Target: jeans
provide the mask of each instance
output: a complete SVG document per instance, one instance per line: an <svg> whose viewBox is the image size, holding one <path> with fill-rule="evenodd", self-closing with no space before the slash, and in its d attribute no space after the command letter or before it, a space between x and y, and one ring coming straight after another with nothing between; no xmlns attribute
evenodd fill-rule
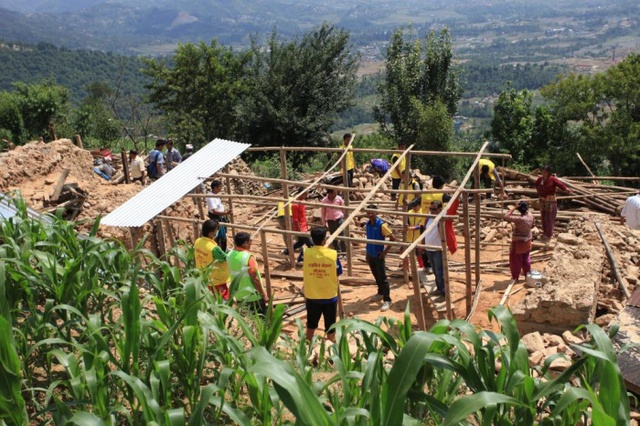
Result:
<svg viewBox="0 0 640 426"><path fill-rule="evenodd" d="M378 287L378 294L383 296L383 300L391 302L390 293L390 286L386 274L386 266L384 258L374 257L368 257L368 263L371 271L375 279L376 283Z"/></svg>
<svg viewBox="0 0 640 426"><path fill-rule="evenodd" d="M327 224L330 234L333 234L339 227L345 219L341 218L337 220L327 220ZM346 242L342 241L334 240L332 244L333 248L337 251L346 252ZM341 234L341 236L344 236L344 230Z"/></svg>
<svg viewBox="0 0 640 426"><path fill-rule="evenodd" d="M426 253L435 276L436 286L438 290L444 293L445 289L444 277L443 258L441 251L431 251L427 250Z"/></svg>

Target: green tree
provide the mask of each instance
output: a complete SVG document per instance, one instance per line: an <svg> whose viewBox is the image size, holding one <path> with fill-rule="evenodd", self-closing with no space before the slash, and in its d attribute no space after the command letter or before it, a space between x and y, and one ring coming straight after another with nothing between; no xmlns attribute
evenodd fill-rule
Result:
<svg viewBox="0 0 640 426"><path fill-rule="evenodd" d="M431 104L425 105L414 98L412 111L416 116L412 118L416 125L417 134L415 140L416 146L424 146L435 151L450 151L452 142L453 132L453 128L451 124L451 118L445 104L438 100ZM423 168L433 175L440 175L446 178L452 178L456 167L456 159L452 157L436 156L420 157L419 167Z"/></svg>
<svg viewBox="0 0 640 426"><path fill-rule="evenodd" d="M68 114L70 110L68 89L62 86L55 84L51 81L43 81L45 82L31 84L19 83L15 83L15 92L26 133L27 138L34 138L43 137L45 140L53 138L54 133L57 126L65 123L68 118ZM21 140L22 144L27 140Z"/></svg>
<svg viewBox="0 0 640 426"><path fill-rule="evenodd" d="M171 62L158 59L149 59L143 72L152 78L152 82L146 86L149 91L149 101L166 115L168 130L176 134L186 143L191 143L198 146L215 138L234 138L237 126L236 107L240 99L247 89L245 73L246 54L237 54L229 48L220 45L214 40L208 45L203 42L196 45L189 43L179 46Z"/></svg>
<svg viewBox="0 0 640 426"><path fill-rule="evenodd" d="M121 123L114 115L109 106L109 98L114 94L112 89L107 83L101 82L94 82L85 87L88 94L76 112L73 125L76 132L80 133L87 142L91 139L97 139L100 146L109 146L110 143L120 138L121 134Z"/></svg>
<svg viewBox="0 0 640 426"><path fill-rule="evenodd" d="M431 31L424 40L415 39L413 31L400 28L393 35L387 49L385 65L385 74L379 87L380 103L374 107L374 116L380 125L381 132L397 142L403 142L409 145L419 140L419 125L417 121L421 115L421 106L434 106L438 102L445 106L450 117L455 114L462 91L459 81L459 72L452 60L452 38L447 28L438 33ZM432 149L430 146L418 145L418 149ZM448 123L440 124L452 127L451 118ZM441 130L429 129L437 132Z"/></svg>
<svg viewBox="0 0 640 426"><path fill-rule="evenodd" d="M26 132L17 96L15 94L7 92L2 92L0 95L0 131L2 131L2 137L6 137L13 142L17 143L26 139Z"/></svg>
<svg viewBox="0 0 640 426"><path fill-rule="evenodd" d="M494 106L494 116L491 122L491 131L494 141L497 142L502 150L511 154L515 162L520 163L530 160L535 153L535 147L532 146L531 141L535 121L534 114L532 107L532 93L528 90L517 91L513 88L509 88L500 94Z"/></svg>
<svg viewBox="0 0 640 426"><path fill-rule="evenodd" d="M264 46L253 38L251 49L252 56L249 66L249 90L239 109L239 120L242 125L242 139L257 146L278 145L320 146L329 143L328 132L339 112L343 111L351 105L355 86L358 57L352 50L347 32L326 23L293 41L281 41L274 30Z"/></svg>

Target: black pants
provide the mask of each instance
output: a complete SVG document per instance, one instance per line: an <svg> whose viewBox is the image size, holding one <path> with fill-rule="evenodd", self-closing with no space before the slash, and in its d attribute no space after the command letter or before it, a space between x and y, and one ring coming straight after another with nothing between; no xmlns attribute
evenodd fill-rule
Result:
<svg viewBox="0 0 640 426"><path fill-rule="evenodd" d="M318 327L320 318L323 317L324 321L325 333L330 334L335 333L335 330L329 330L332 325L336 322L337 316L337 301L329 303L318 303L312 299L306 299L307 319L307 328L316 330Z"/></svg>
<svg viewBox="0 0 640 426"><path fill-rule="evenodd" d="M336 220L327 220L328 229L330 234L333 234L339 227L343 223L344 219L343 218ZM337 251L342 252L346 252L346 242L342 241L334 240L332 243L333 248ZM341 234L341 236L344 236L344 230Z"/></svg>
<svg viewBox="0 0 640 426"><path fill-rule="evenodd" d="M347 170L347 181L346 186L349 187L353 187L354 171L354 169L349 169L351 170Z"/></svg>
<svg viewBox="0 0 640 426"><path fill-rule="evenodd" d="M390 286L386 274L386 264L384 258L373 257L369 257L368 262L370 269L375 279L378 289L378 294L383 296L383 301L391 301L390 294Z"/></svg>

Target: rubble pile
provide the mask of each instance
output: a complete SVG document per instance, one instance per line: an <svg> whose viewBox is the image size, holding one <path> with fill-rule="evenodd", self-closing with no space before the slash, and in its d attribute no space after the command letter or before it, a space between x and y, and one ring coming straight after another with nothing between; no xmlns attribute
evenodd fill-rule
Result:
<svg viewBox="0 0 640 426"><path fill-rule="evenodd" d="M260 182L247 180L243 180L239 178L231 178L232 188L233 193L237 194L252 195L263 195L267 192L267 188ZM243 176L256 176L250 168L241 158L237 157L227 165L225 172L232 175Z"/></svg>

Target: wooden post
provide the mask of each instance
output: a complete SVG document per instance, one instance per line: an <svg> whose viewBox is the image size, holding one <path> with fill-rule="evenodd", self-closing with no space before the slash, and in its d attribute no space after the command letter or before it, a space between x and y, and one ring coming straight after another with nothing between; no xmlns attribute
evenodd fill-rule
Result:
<svg viewBox="0 0 640 426"><path fill-rule="evenodd" d="M80 134L75 134L76 145L80 148L83 149L83 142Z"/></svg>
<svg viewBox="0 0 640 426"><path fill-rule="evenodd" d="M267 246L266 232L263 229L260 233L262 254L264 267L265 277L265 284L266 288L267 296L270 299L272 295L271 278L271 269L270 267Z"/></svg>
<svg viewBox="0 0 640 426"><path fill-rule="evenodd" d="M193 220L193 232L194 238L193 236L193 241L194 243L196 239L199 238L201 231L199 224L197 220Z"/></svg>
<svg viewBox="0 0 640 426"><path fill-rule="evenodd" d="M229 205L228 214L229 221L232 223L235 223L234 219L233 206L233 199L231 196L228 200ZM233 191L231 181L231 179L228 175L225 179L227 180L226 181L227 192L229 195L233 195ZM235 233L235 232L233 228L229 228L231 237L232 240ZM225 169L225 173L228 173L228 165L226 165L224 171Z"/></svg>
<svg viewBox="0 0 640 426"><path fill-rule="evenodd" d="M402 179L406 182L410 182L411 167L411 153L409 152L406 156L406 164ZM403 266L403 272L404 282L408 284L409 283L408 268L408 261L405 259L402 264ZM408 218L402 217L403 221L403 241L407 242L408 226ZM407 200L409 194L402 194L403 202L400 209L404 212L408 211L407 207L408 205ZM414 250L413 256L417 256L417 252L418 251ZM409 185L405 185L403 189L409 189ZM402 183L400 188L403 188ZM397 197L399 200L400 196Z"/></svg>
<svg viewBox="0 0 640 426"><path fill-rule="evenodd" d="M295 254L293 248L293 243L290 235L286 235L285 238L286 246L289 253L289 260L291 269L295 269L295 265L296 261ZM287 180L286 155L286 151L283 149L280 150L281 176L282 180ZM291 231L292 227L291 219L291 215L288 208L285 207L284 211L285 217L285 230ZM289 197L289 189L286 183L283 186L283 197L288 200Z"/></svg>
<svg viewBox="0 0 640 426"><path fill-rule="evenodd" d="M156 240L157 238L159 257L163 257L166 253L166 249L164 235L162 220L156 220Z"/></svg>
<svg viewBox="0 0 640 426"><path fill-rule="evenodd" d="M131 227L130 226L129 231L131 242L131 246L132 250L135 248L138 243L139 239L139 227Z"/></svg>
<svg viewBox="0 0 640 426"><path fill-rule="evenodd" d="M53 193L50 198L51 202L57 202L57 201L61 194L64 184L64 183L70 172L70 169L63 169L62 173L60 175Z"/></svg>
<svg viewBox="0 0 640 426"><path fill-rule="evenodd" d="M446 315L448 320L453 320L454 318L451 301L451 292L449 276L448 259L448 250L446 234L445 229L445 223L442 221L440 221L439 226L439 231L441 239L442 251L443 272L444 278L445 289L445 293Z"/></svg>
<svg viewBox="0 0 640 426"><path fill-rule="evenodd" d="M163 220L163 226L166 230L166 234L168 238L170 246L170 248L175 248L175 240L174 236L173 229L169 220ZM179 267L180 265L179 258L176 254L174 257L174 266Z"/></svg>
<svg viewBox="0 0 640 426"><path fill-rule="evenodd" d="M471 312L472 300L472 284L471 261L471 245L470 234L469 211L469 202L467 193L463 193L463 212L462 217L464 228L463 232L464 236L465 264L466 288L466 310L468 316Z"/></svg>
<svg viewBox="0 0 640 426"><path fill-rule="evenodd" d="M197 201L197 205L201 220L207 220L208 218L208 212L205 212L204 207L204 199L198 196ZM196 192L198 193L202 193L202 191L204 184L196 186ZM204 190L206 194L206 187Z"/></svg>
<svg viewBox="0 0 640 426"><path fill-rule="evenodd" d="M422 297L422 285L420 279L415 253L412 253L410 257L414 294L416 305L416 318L418 323L418 327L422 330L426 330L426 323L424 311L424 305Z"/></svg>
<svg viewBox="0 0 640 426"><path fill-rule="evenodd" d="M346 241L346 247L347 269L347 276L353 276L352 257L352 241ZM346 188L348 184L347 159L345 154L342 160L342 165L343 183ZM345 191L343 197L346 208L350 203L350 192ZM348 225L344 230L347 237L350 237L350 228Z"/></svg>
<svg viewBox="0 0 640 426"><path fill-rule="evenodd" d="M125 179L125 183L129 184L131 181L129 173L128 160L126 151L123 146L121 153L121 158L123 167L123 171Z"/></svg>
<svg viewBox="0 0 640 426"><path fill-rule="evenodd" d="M480 281L480 241L481 219L481 197L480 193L474 193L475 211L475 276L476 292ZM480 185L479 172L477 166L474 172L475 187L479 189Z"/></svg>

